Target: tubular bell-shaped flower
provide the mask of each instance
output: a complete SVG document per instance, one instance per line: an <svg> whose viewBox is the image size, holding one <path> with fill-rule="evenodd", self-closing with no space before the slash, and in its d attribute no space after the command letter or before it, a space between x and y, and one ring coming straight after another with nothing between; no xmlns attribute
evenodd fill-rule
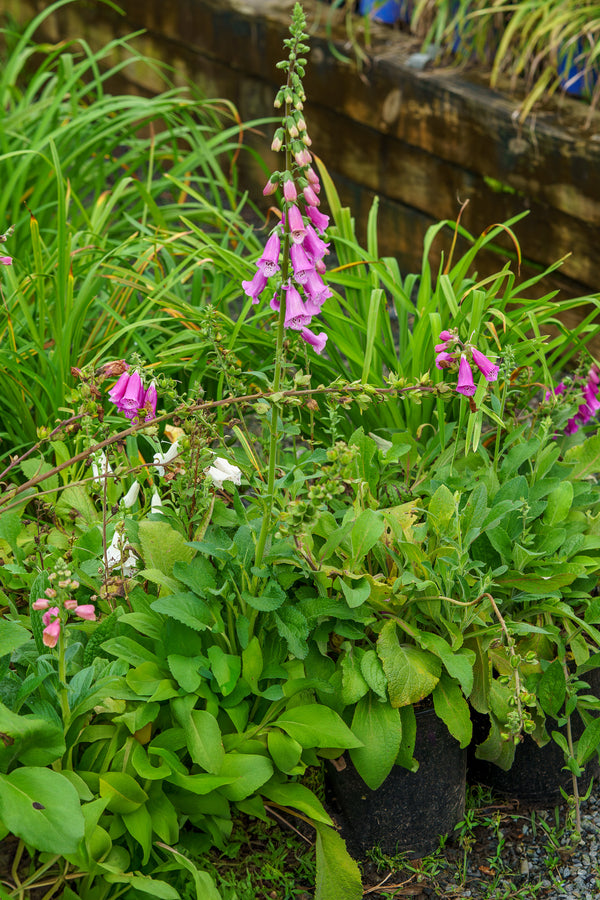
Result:
<svg viewBox="0 0 600 900"><path fill-rule="evenodd" d="M476 348L472 348L472 357L473 361L479 370L484 376L488 382L497 380L499 371L499 367L493 363L480 351Z"/></svg>
<svg viewBox="0 0 600 900"><path fill-rule="evenodd" d="M262 256L258 261L257 265L266 277L270 277L276 273L280 268L279 260L280 248L280 238L278 233L274 232L268 239Z"/></svg>
<svg viewBox="0 0 600 900"><path fill-rule="evenodd" d="M284 326L299 331L306 326L310 324L312 316L306 313L305 304L296 288L292 285L288 285L283 287L286 292L286 308Z"/></svg>
<svg viewBox="0 0 600 900"><path fill-rule="evenodd" d="M306 227L301 213L298 207L292 204L289 207L287 211L287 218L291 236L294 243L302 243L306 233Z"/></svg>
<svg viewBox="0 0 600 900"><path fill-rule="evenodd" d="M476 387L474 383L472 370L465 354L461 354L456 391L466 396L472 396L476 391Z"/></svg>
<svg viewBox="0 0 600 900"><path fill-rule="evenodd" d="M262 270L258 269L252 280L242 281L242 286L246 295L251 298L252 302L254 305L258 304L260 295L266 286L268 279Z"/></svg>
<svg viewBox="0 0 600 900"><path fill-rule="evenodd" d="M321 332L317 335L307 328L303 327L300 333L302 339L311 345L317 354L321 354L327 342L327 335L325 332Z"/></svg>

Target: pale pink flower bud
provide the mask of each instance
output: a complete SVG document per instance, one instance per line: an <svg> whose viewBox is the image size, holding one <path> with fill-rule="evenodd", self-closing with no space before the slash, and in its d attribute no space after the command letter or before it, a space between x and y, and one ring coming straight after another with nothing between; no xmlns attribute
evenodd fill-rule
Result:
<svg viewBox="0 0 600 900"><path fill-rule="evenodd" d="M268 180L263 190L263 196L269 196L275 193L277 189L277 181Z"/></svg>
<svg viewBox="0 0 600 900"><path fill-rule="evenodd" d="M296 187L292 179L288 179L284 181L283 190L285 200L289 202L295 202L297 198L297 192Z"/></svg>
<svg viewBox="0 0 600 900"><path fill-rule="evenodd" d="M32 608L38 611L47 609L49 606L49 600L44 598L37 598L32 604Z"/></svg>
<svg viewBox="0 0 600 900"><path fill-rule="evenodd" d="M69 599L64 601L64 605L65 609L69 610L73 610L75 609L77 605L77 601L74 599Z"/></svg>
<svg viewBox="0 0 600 900"><path fill-rule="evenodd" d="M303 193L304 198L306 203L310 206L315 207L320 205L320 201L313 188L309 185L304 188Z"/></svg>

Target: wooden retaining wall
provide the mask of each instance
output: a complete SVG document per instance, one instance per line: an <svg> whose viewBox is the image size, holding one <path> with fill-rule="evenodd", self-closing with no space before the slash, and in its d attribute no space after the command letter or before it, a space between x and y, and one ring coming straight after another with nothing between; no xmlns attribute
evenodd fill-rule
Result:
<svg viewBox="0 0 600 900"><path fill-rule="evenodd" d="M571 253L561 270L546 286L558 286L573 297L600 290L597 256L600 219L600 115L595 114L585 129L586 106L569 97L521 125L515 115L515 102L507 95L492 90L457 70L413 69L409 58L418 48L413 38L383 26L373 26L373 44L361 71L341 54L350 55L344 28L334 27L335 53L323 28L331 9L315 0L303 3L314 35L305 84L309 98L306 115L314 151L323 159L360 226L364 226L374 195L380 196L380 251L397 256L405 272L420 269L424 231L435 221L455 218L463 200L470 201L461 221L474 234L527 208L531 214L516 227L525 258L538 267ZM180 84L190 77L212 97L222 96L236 103L243 120L270 115L280 73L274 66L282 55L282 40L287 34L292 0L120 0L125 13L122 17L100 2L85 0L61 8L44 28L44 37L52 40L83 35L95 47L141 28L147 32L136 43L142 51L173 64ZM135 64L127 69L133 90L160 90L160 82L149 68ZM47 5L44 0L5 0L5 8L19 19ZM276 164L269 150L272 128L248 137L268 163ZM265 174L251 163L245 174L257 199Z"/></svg>

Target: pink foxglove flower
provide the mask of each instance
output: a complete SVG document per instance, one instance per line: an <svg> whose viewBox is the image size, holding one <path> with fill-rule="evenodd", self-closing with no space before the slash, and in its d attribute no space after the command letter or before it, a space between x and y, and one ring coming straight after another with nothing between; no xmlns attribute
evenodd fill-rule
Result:
<svg viewBox="0 0 600 900"><path fill-rule="evenodd" d="M307 225L303 245L305 252L317 260L321 259L329 253L329 243L327 243L320 238L312 225Z"/></svg>
<svg viewBox="0 0 600 900"><path fill-rule="evenodd" d="M322 232L326 230L329 224L329 216L322 213L314 206L307 205L306 212L309 219L318 232Z"/></svg>
<svg viewBox="0 0 600 900"><path fill-rule="evenodd" d="M259 297L266 286L268 280L264 273L259 268L252 279L253 280L242 281L242 286L246 295L251 298L253 304L256 305L259 301Z"/></svg>
<svg viewBox="0 0 600 900"><path fill-rule="evenodd" d="M320 205L320 201L317 195L312 187L309 185L304 188L303 193L304 198L307 205L315 207Z"/></svg>
<svg viewBox="0 0 600 900"><path fill-rule="evenodd" d="M474 383L472 371L465 354L462 354L460 359L458 379L457 384L456 391L466 396L472 396L476 391L476 387Z"/></svg>
<svg viewBox="0 0 600 900"><path fill-rule="evenodd" d="M114 404L118 405L124 394L129 381L129 375L128 371L124 371L120 376L115 384L108 392L108 397Z"/></svg>
<svg viewBox="0 0 600 900"><path fill-rule="evenodd" d="M82 604L74 607L74 613L80 618L90 621L94 621L96 618L95 608L94 608L93 604Z"/></svg>
<svg viewBox="0 0 600 900"><path fill-rule="evenodd" d="M263 196L269 196L275 193L277 189L278 184L277 179L273 180L269 179L263 189Z"/></svg>
<svg viewBox="0 0 600 900"><path fill-rule="evenodd" d="M451 332L447 330L443 330L440 334L439 339L440 341L447 342L451 340L456 340L456 335Z"/></svg>
<svg viewBox="0 0 600 900"><path fill-rule="evenodd" d="M453 354L444 351L439 353L436 357L435 362L436 367L440 370L446 369L451 367L455 361L455 358Z"/></svg>
<svg viewBox="0 0 600 900"><path fill-rule="evenodd" d="M125 390L121 398L117 404L117 408L128 418L132 419L137 415L138 411L143 405L145 393L140 375L135 371L129 375L129 380Z"/></svg>
<svg viewBox="0 0 600 900"><path fill-rule="evenodd" d="M546 392L545 397L546 401L550 400L553 396L557 396L565 392L566 388L565 382L560 381L556 386L556 387Z"/></svg>
<svg viewBox="0 0 600 900"><path fill-rule="evenodd" d="M13 258L6 256L1 256L0 259L0 265L10 266L13 262Z"/></svg>
<svg viewBox="0 0 600 900"><path fill-rule="evenodd" d="M289 202L295 202L297 198L297 190L293 180L289 178L284 181L283 188L283 192L285 200Z"/></svg>
<svg viewBox="0 0 600 900"><path fill-rule="evenodd" d="M314 270L314 266L307 256L301 244L292 243L290 250L290 255L294 272L294 277L297 282L301 284L305 284L308 278L310 272Z"/></svg>
<svg viewBox="0 0 600 900"><path fill-rule="evenodd" d="M493 363L481 352L476 348L472 348L472 357L473 361L477 367L484 376L488 382L497 380L499 371L499 367Z"/></svg>
<svg viewBox="0 0 600 900"><path fill-rule="evenodd" d="M280 268L279 262L280 246L280 237L275 231L268 239L262 256L258 261L257 266L267 278L273 276Z"/></svg>
<svg viewBox="0 0 600 900"><path fill-rule="evenodd" d="M75 609L77 605L77 601L74 599L68 599L64 601L63 605L65 609L69 610L73 610Z"/></svg>
<svg viewBox="0 0 600 900"><path fill-rule="evenodd" d="M312 316L307 314L304 302L296 288L292 285L283 288L286 290L286 302L284 326L295 330L300 330L310 324Z"/></svg>
<svg viewBox="0 0 600 900"><path fill-rule="evenodd" d="M579 430L579 424L575 416L569 419L566 426L564 430L565 434L569 435L575 433Z"/></svg>
<svg viewBox="0 0 600 900"><path fill-rule="evenodd" d="M308 274L305 285L305 289L310 296L312 300L320 305L324 303L326 299L330 298L333 294L329 286L324 283L317 271L311 270Z"/></svg>
<svg viewBox="0 0 600 900"><path fill-rule="evenodd" d="M321 354L327 342L327 337L326 333L322 332L318 334L314 334L311 330L305 327L301 331L301 338L311 345L317 354Z"/></svg>
<svg viewBox="0 0 600 900"><path fill-rule="evenodd" d="M32 608L38 611L42 610L46 610L49 606L49 600L45 598L37 598L32 604Z"/></svg>
<svg viewBox="0 0 600 900"><path fill-rule="evenodd" d="M61 624L58 607L51 607L42 615L42 620L45 627L43 631L42 639L45 646L52 648L56 646L60 633Z"/></svg>
<svg viewBox="0 0 600 900"><path fill-rule="evenodd" d="M150 421L156 417L157 399L157 390L155 382L152 382L145 393L142 406L146 413L146 421Z"/></svg>
<svg viewBox="0 0 600 900"><path fill-rule="evenodd" d="M294 205L291 205L288 210L288 223L293 243L302 243L306 233L306 227L301 213L298 207Z"/></svg>

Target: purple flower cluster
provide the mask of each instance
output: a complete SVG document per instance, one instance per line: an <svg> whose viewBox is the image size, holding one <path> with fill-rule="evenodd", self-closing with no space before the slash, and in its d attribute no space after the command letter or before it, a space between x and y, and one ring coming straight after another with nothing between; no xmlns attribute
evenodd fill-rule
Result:
<svg viewBox="0 0 600 900"><path fill-rule="evenodd" d="M456 333L445 330L440 333L439 342L435 347L436 354L435 365L439 369L455 368L458 362L458 377L456 391L466 396L472 396L476 391L472 368L473 363L484 376L489 383L498 379L499 368L479 350L469 344L463 344Z"/></svg>
<svg viewBox="0 0 600 900"><path fill-rule="evenodd" d="M583 425L587 425L600 409L600 368L595 362L590 368L587 374L585 383L582 390L583 396L583 401L579 406L575 415L569 419L565 428L565 435L575 434ZM546 399L550 399L553 393L556 396L565 392L566 386L564 382L560 382L552 391L547 392Z"/></svg>
<svg viewBox="0 0 600 900"><path fill-rule="evenodd" d="M302 339L309 343L319 355L324 349L327 339L325 332L315 333L309 327L332 292L321 277L326 269L324 258L329 253L329 244L322 238L330 218L319 210L321 186L317 175L311 165L312 157L306 146L293 138L292 143L294 171L274 172L262 193L269 195L282 185L284 201L281 223L275 228L268 239L262 255L257 262L257 270L253 279L241 282L246 294L256 305L272 277L279 279L269 304L273 310L279 311L283 296L285 307L284 326L299 332ZM288 247L292 276L282 281L282 246ZM271 149L282 149L284 135L277 133ZM307 129L303 119L297 115L294 120L299 129ZM311 141L305 133L304 141ZM300 204L305 208L303 214Z"/></svg>
<svg viewBox="0 0 600 900"><path fill-rule="evenodd" d="M109 398L116 406L118 411L122 412L127 418L132 419L143 414L146 422L156 417L157 391L155 381L151 382L147 389L144 387L141 376L137 371L129 372L128 363L121 363L125 369L108 393Z"/></svg>

